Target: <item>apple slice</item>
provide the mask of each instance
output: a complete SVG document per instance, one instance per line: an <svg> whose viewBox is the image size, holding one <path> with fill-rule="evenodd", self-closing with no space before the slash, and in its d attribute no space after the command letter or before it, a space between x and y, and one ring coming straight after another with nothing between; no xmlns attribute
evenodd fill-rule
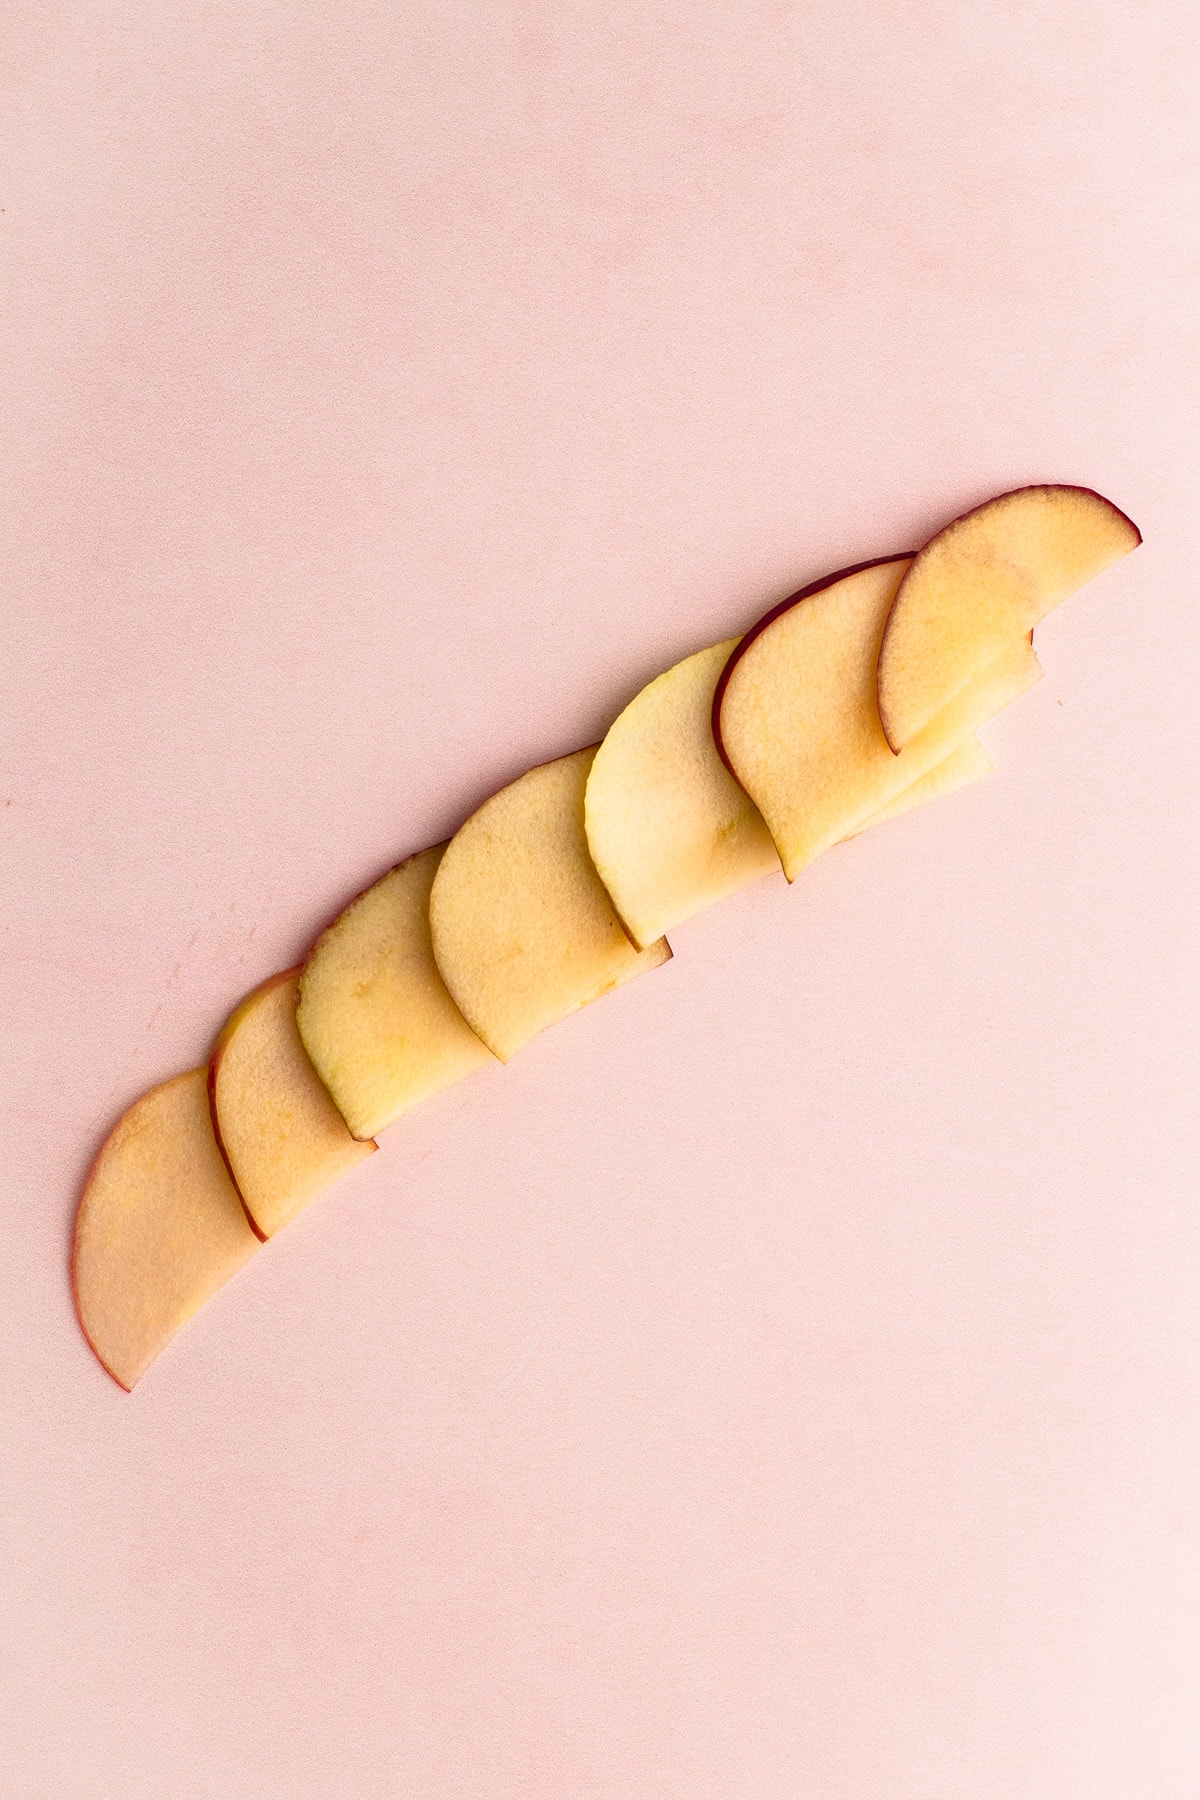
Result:
<svg viewBox="0 0 1200 1800"><path fill-rule="evenodd" d="M586 785L585 814L588 849L616 910L635 944L643 949L676 924L742 886L780 868L779 856L758 810L721 761L711 735L712 700L718 678L739 640L734 637L686 658L648 684L619 715L596 753Z"/></svg>
<svg viewBox="0 0 1200 1800"><path fill-rule="evenodd" d="M154 1088L128 1108L101 1149L82 1195L76 1219L71 1269L74 1298L83 1333L105 1370L129 1391L176 1332L259 1248L219 1151L212 1128L204 1069L195 1069Z"/></svg>
<svg viewBox="0 0 1200 1800"><path fill-rule="evenodd" d="M884 633L878 663L878 706L886 738L894 751L900 751L1016 638L1024 634L1071 593L1142 542L1139 530L1125 514L1093 490L1068 486L1029 486L1000 496L954 520L925 545L897 590Z"/></svg>
<svg viewBox="0 0 1200 1800"><path fill-rule="evenodd" d="M408 858L355 899L317 941L300 979L296 1024L306 1052L355 1139L368 1140L422 1101L494 1058L456 1009L434 961L428 918L429 893L446 845L440 845Z"/></svg>
<svg viewBox="0 0 1200 1800"><path fill-rule="evenodd" d="M663 964L672 954L664 938L638 952L625 933L589 856L584 823L585 788L596 751L594 746L538 766L487 800L450 841L433 881L429 911L434 956L449 992L476 1035L504 1062L541 1030L638 974Z"/></svg>
<svg viewBox="0 0 1200 1800"><path fill-rule="evenodd" d="M209 1092L217 1140L253 1228L264 1240L274 1235L321 1192L376 1149L375 1143L354 1140L304 1052L296 1026L297 969L271 976L240 1003L217 1038L209 1067Z"/></svg>
<svg viewBox="0 0 1200 1800"><path fill-rule="evenodd" d="M586 789L585 816L589 850L616 910L636 944L644 946L698 910L780 867L779 855L757 808L730 774L717 752L712 729L712 703L717 681L740 639L734 637L685 659L647 685L616 720L595 756ZM859 831L948 792L992 768L979 740L972 738L858 827Z"/></svg>
<svg viewBox="0 0 1200 1800"><path fill-rule="evenodd" d="M956 790L993 771L994 766L988 752L977 737L971 736L925 775L912 784L861 824L856 835Z"/></svg>
<svg viewBox="0 0 1200 1800"><path fill-rule="evenodd" d="M879 642L894 594L911 561L907 556L860 565L818 582L776 607L742 640L721 677L714 701L714 737L727 766L757 804L774 839L789 880L825 848L851 834L944 759L983 722L1040 678L1040 667L1028 639L1019 636L898 755L892 753L883 734L876 705L875 671Z"/></svg>

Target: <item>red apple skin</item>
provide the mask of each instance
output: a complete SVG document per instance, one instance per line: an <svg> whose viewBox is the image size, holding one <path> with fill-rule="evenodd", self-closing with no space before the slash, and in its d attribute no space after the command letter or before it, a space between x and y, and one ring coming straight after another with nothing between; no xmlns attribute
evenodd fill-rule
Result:
<svg viewBox="0 0 1200 1800"><path fill-rule="evenodd" d="M1009 499L1019 494L1031 491L1050 491L1088 495L1098 500L1131 528L1137 540L1134 548L1140 547L1144 540L1143 535L1133 519L1106 496L1093 488L1077 484L1055 483L1030 483L994 496L952 519L934 535L939 537L942 531L946 530L1001 500ZM882 664L891 618L890 613L881 641L877 670ZM893 753L898 754L896 746L888 739L885 726L884 734ZM903 583L893 600L893 612L900 597ZM1032 630L1029 634L1029 642L1033 642ZM914 560L919 553L911 553Z"/></svg>
<svg viewBox="0 0 1200 1800"><path fill-rule="evenodd" d="M217 1038L209 1061L207 1080L210 1113L215 1139L223 1161L250 1228L260 1242L265 1243L269 1240L257 1224L241 1191L221 1132L216 1101L216 1085L220 1066L225 1049L241 1007L239 1006L227 1021ZM301 973L299 965L268 978L245 999L250 999L270 990Z"/></svg>
<svg viewBox="0 0 1200 1800"><path fill-rule="evenodd" d="M69 1275L72 1300L81 1332L98 1363L123 1393L130 1394L133 1390L127 1386L107 1363L89 1332L80 1306L77 1276L78 1234L73 1230L69 1267ZM101 1143L89 1167L87 1175L80 1192L86 1194L101 1157L117 1126L114 1126Z"/></svg>
<svg viewBox="0 0 1200 1800"><path fill-rule="evenodd" d="M736 770L726 752L720 728L720 714L724 693L736 665L754 641L776 620L799 603L824 591L841 580L873 568L896 562L913 559L918 552L906 551L869 559L840 569L815 580L774 606L748 630L730 657L718 680L714 693L712 712L712 733L717 750L730 775L742 786Z"/></svg>

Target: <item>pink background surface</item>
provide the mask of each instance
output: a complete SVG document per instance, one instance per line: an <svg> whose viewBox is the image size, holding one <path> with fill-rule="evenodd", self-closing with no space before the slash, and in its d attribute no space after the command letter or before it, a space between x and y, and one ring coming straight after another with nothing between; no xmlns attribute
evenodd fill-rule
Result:
<svg viewBox="0 0 1200 1800"><path fill-rule="evenodd" d="M1198 255L1200 16L1192 0L543 5L18 0L8 11L0 224L10 300L3 340L3 1076L0 1795L11 1800L974 1800L1193 1800L1200 1785L1200 1126L1197 1110ZM980 786L830 854L790 891L773 879L674 933L676 960L403 1122L379 1156L254 1260L125 1398L88 1356L69 1305L66 1249L81 1176L113 1118L146 1086L201 1059L223 1014L387 863L446 834L481 797L531 763L593 739L644 679L826 569L905 546L988 493L1040 478L1094 484L1139 520L1147 544L1038 633L1047 680L986 734L1000 771Z"/></svg>

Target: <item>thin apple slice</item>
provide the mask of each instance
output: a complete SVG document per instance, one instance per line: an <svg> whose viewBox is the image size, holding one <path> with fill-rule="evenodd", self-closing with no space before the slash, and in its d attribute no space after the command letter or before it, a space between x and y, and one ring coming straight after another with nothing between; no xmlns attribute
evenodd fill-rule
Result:
<svg viewBox="0 0 1200 1800"><path fill-rule="evenodd" d="M994 766L990 756L978 738L972 735L926 774L865 820L858 828L856 835L951 793L993 771Z"/></svg>
<svg viewBox="0 0 1200 1800"><path fill-rule="evenodd" d="M726 764L757 805L773 837L789 880L827 847L849 835L937 765L984 722L1040 677L1040 666L1026 637L1018 637L898 755L892 753L882 732L876 704L875 671L879 641L895 591L911 560L902 556L859 566L817 582L774 609L744 638L727 665L714 698L714 736Z"/></svg>
<svg viewBox="0 0 1200 1800"><path fill-rule="evenodd" d="M320 1193L375 1150L376 1144L354 1140L305 1054L296 1025L297 968L270 977L240 1003L217 1038L209 1068L211 1108L217 1140L253 1228L264 1240L274 1235Z"/></svg>
<svg viewBox="0 0 1200 1800"><path fill-rule="evenodd" d="M897 590L883 636L878 663L878 708L888 744L898 753L1016 638L1024 634L1069 595L1142 542L1139 530L1125 514L1093 490L1068 486L1030 486L999 496L946 525L920 552Z"/></svg>
<svg viewBox="0 0 1200 1800"><path fill-rule="evenodd" d="M633 942L643 949L698 910L781 867L779 856L758 810L721 761L711 735L712 700L718 678L739 640L734 637L686 658L648 684L620 714L597 751L586 785L585 820L590 855Z"/></svg>
<svg viewBox="0 0 1200 1800"><path fill-rule="evenodd" d="M585 788L596 751L592 746L537 767L490 798L461 828L446 849L432 886L429 910L434 955L447 989L475 1034L504 1062L541 1030L642 972L663 964L672 954L664 938L639 952L625 933L588 853L584 821Z"/></svg>
<svg viewBox="0 0 1200 1800"><path fill-rule="evenodd" d="M80 1202L76 1220L71 1271L75 1303L84 1335L105 1369L124 1388L130 1391L171 1338L259 1247L212 1133L205 1069L196 1069L171 1079L140 1098L124 1114L100 1150Z"/></svg>
<svg viewBox="0 0 1200 1800"><path fill-rule="evenodd" d="M434 960L428 917L429 893L446 845L440 845L408 858L356 898L318 940L300 978L296 1023L306 1052L355 1139L369 1140L417 1104L495 1058L455 1007Z"/></svg>

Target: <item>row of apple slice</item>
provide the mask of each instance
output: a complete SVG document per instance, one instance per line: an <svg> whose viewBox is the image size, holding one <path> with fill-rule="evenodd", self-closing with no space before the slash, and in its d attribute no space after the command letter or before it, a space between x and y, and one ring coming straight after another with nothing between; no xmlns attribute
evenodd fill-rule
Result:
<svg viewBox="0 0 1200 1800"><path fill-rule="evenodd" d="M421 1101L493 1059L505 1060L548 1025L672 955L664 933L702 907L781 866L789 879L830 845L975 778L991 767L975 731L1040 677L1031 628L1058 600L1141 540L1125 516L1088 489L1020 489L951 524L919 554L880 559L827 577L772 610L750 633L694 654L650 683L619 716L602 744L539 766L488 800L449 842L407 859L359 897L319 939L305 966L268 980L238 1007L219 1036L209 1068L179 1076L134 1103L103 1147L80 1205L73 1262L76 1302L89 1343L120 1384L130 1388L183 1322L271 1235L375 1147L375 1135Z"/></svg>

